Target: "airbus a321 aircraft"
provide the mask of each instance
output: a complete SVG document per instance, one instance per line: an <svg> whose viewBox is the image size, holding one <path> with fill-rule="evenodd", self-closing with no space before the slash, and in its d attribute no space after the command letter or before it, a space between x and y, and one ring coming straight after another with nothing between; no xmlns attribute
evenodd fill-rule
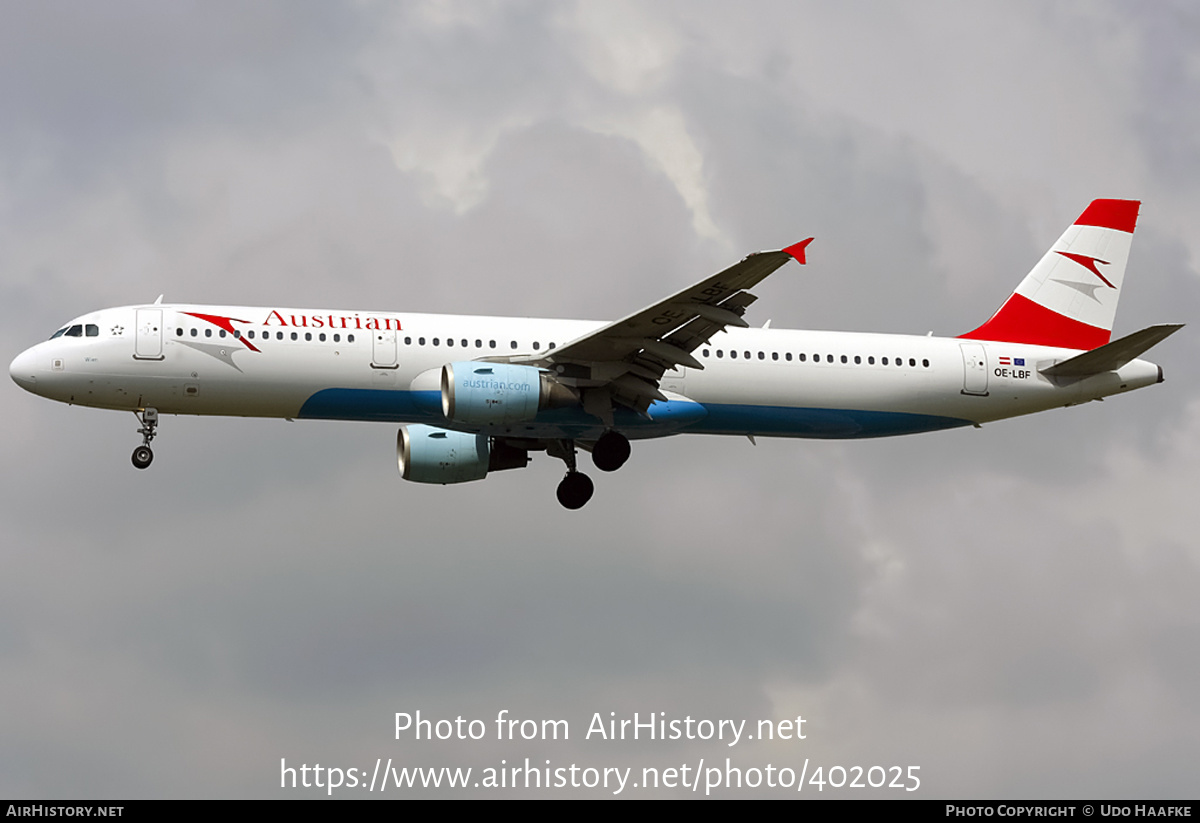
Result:
<svg viewBox="0 0 1200 823"><path fill-rule="evenodd" d="M968 426L1093 400L1163 381L1161 368L1137 357L1182 326L1156 325L1109 342L1140 202L1096 199L1058 240L993 316L973 331L952 338L751 328L743 317L756 298L749 290L792 258L803 265L810 238L781 250L756 253L685 290L615 322L166 304L109 308L79 317L11 361L10 375L23 389L60 402L135 412L143 441L132 454L133 465L144 470L154 457L150 447L162 413L399 422L398 461L402 477L413 482L449 484L483 479L491 471L525 467L533 451L544 451L567 464L556 495L567 509L581 508L593 495L593 482L577 468L577 448L585 449L602 472L618 470L630 456L630 441L685 433L816 438L880 437Z"/></svg>

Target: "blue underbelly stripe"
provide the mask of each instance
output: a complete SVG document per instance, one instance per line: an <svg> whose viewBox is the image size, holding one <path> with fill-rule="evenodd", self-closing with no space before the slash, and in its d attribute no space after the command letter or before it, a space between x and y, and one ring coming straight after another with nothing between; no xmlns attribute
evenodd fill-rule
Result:
<svg viewBox="0 0 1200 823"><path fill-rule="evenodd" d="M880 437L940 430L971 425L971 421L956 418L901 412L724 404L701 404L679 400L652 404L649 419L618 409L616 427L632 436L656 436L655 428L666 434L678 432L833 439ZM307 419L355 420L381 422L442 424L440 392L367 389L325 389L311 396L304 404L297 417ZM589 430L597 429L597 419L577 409L559 409L541 413L533 424L543 424L559 429L576 427Z"/></svg>
<svg viewBox="0 0 1200 823"><path fill-rule="evenodd" d="M368 389L325 389L314 394L305 402L297 416L306 419L354 420L392 422L425 422L441 419L441 396L439 391L415 392L411 391Z"/></svg>

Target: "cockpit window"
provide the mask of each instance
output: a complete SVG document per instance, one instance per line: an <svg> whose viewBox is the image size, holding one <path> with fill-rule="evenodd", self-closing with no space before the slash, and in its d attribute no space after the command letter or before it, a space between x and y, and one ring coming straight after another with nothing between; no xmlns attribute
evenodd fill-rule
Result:
<svg viewBox="0 0 1200 823"><path fill-rule="evenodd" d="M100 333L98 325L89 323L90 324L76 324L66 327L61 328L51 336L51 340L64 336L69 337L98 337Z"/></svg>

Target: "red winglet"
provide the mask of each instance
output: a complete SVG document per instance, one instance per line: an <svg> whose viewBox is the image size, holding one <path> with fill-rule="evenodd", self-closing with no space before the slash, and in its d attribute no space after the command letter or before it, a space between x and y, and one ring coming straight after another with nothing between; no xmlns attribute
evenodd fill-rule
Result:
<svg viewBox="0 0 1200 823"><path fill-rule="evenodd" d="M799 264L806 264L805 253L806 247L815 239L811 237L807 239L783 249L783 251L795 259Z"/></svg>

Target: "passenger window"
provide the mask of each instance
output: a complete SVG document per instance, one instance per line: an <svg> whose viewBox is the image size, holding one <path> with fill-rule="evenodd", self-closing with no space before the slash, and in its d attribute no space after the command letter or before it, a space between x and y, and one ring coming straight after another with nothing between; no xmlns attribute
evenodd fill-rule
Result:
<svg viewBox="0 0 1200 823"><path fill-rule="evenodd" d="M548 349L551 350L555 349L556 345L553 341L548 345Z"/></svg>
<svg viewBox="0 0 1200 823"><path fill-rule="evenodd" d="M799 362L806 362L808 356L804 353L799 353L798 358Z"/></svg>
<svg viewBox="0 0 1200 823"><path fill-rule="evenodd" d="M205 337L211 337L212 335L212 329L205 329Z"/></svg>
<svg viewBox="0 0 1200 823"><path fill-rule="evenodd" d="M517 341L513 340L512 342L511 340L511 348L515 350L518 346Z"/></svg>
<svg viewBox="0 0 1200 823"><path fill-rule="evenodd" d="M833 363L834 361L834 357L831 353L826 356L827 358L827 362L829 363Z"/></svg>
<svg viewBox="0 0 1200 823"><path fill-rule="evenodd" d="M861 356L855 355L854 360L855 364L861 364L862 360L861 361Z"/></svg>
<svg viewBox="0 0 1200 823"><path fill-rule="evenodd" d="M336 332L333 336L333 342L338 343L336 342L340 342L340 334Z"/></svg>
<svg viewBox="0 0 1200 823"><path fill-rule="evenodd" d="M495 340L490 340L489 343L489 348L494 349L498 346Z"/></svg>
<svg viewBox="0 0 1200 823"><path fill-rule="evenodd" d="M434 347L435 347L439 346L439 342L440 338L433 338L431 342Z"/></svg>
<svg viewBox="0 0 1200 823"><path fill-rule="evenodd" d="M868 363L869 365L873 365L875 364L875 360L874 356L869 356L868 359Z"/></svg>
<svg viewBox="0 0 1200 823"><path fill-rule="evenodd" d="M182 327L178 327L177 330L177 336L181 337L184 333Z"/></svg>
<svg viewBox="0 0 1200 823"><path fill-rule="evenodd" d="M533 348L535 351L540 350L540 342L536 341L533 344Z"/></svg>
<svg viewBox="0 0 1200 823"><path fill-rule="evenodd" d="M276 339L282 341L284 338L284 334L282 331L278 331L276 335Z"/></svg>
<svg viewBox="0 0 1200 823"><path fill-rule="evenodd" d="M223 329L222 328L219 332L219 337L223 338L226 337L227 332Z"/></svg>
<svg viewBox="0 0 1200 823"><path fill-rule="evenodd" d="M881 364L885 366L889 365L889 361L887 357L883 357L881 360Z"/></svg>
<svg viewBox="0 0 1200 823"><path fill-rule="evenodd" d="M785 359L790 362L792 359L792 355L790 352L786 353L785 354Z"/></svg>
<svg viewBox="0 0 1200 823"><path fill-rule="evenodd" d="M779 357L778 352L772 352L772 360L777 361L778 361Z"/></svg>
<svg viewBox="0 0 1200 823"><path fill-rule="evenodd" d="M290 336L293 341L299 340L298 339L298 333L296 332L292 332Z"/></svg>
<svg viewBox="0 0 1200 823"><path fill-rule="evenodd" d="M716 355L718 359L722 359L723 357L723 350L716 350Z"/></svg>
<svg viewBox="0 0 1200 823"><path fill-rule="evenodd" d="M475 347L478 348L482 348L483 344L481 339L476 339L475 343Z"/></svg>
<svg viewBox="0 0 1200 823"><path fill-rule="evenodd" d="M840 361L843 365L848 363L848 359L846 355L841 355L840 357Z"/></svg>
<svg viewBox="0 0 1200 823"><path fill-rule="evenodd" d="M190 331L190 336L194 337L198 336L198 330L195 328L191 328Z"/></svg>
<svg viewBox="0 0 1200 823"><path fill-rule="evenodd" d="M349 334L347 337L347 341L348 343L352 343L356 340L355 339L353 334Z"/></svg>
<svg viewBox="0 0 1200 823"><path fill-rule="evenodd" d="M737 351L735 350L731 350L730 355L731 359L736 359L737 357Z"/></svg>
<svg viewBox="0 0 1200 823"><path fill-rule="evenodd" d="M928 359L923 359L922 362L923 367L927 368L931 365Z"/></svg>
<svg viewBox="0 0 1200 823"><path fill-rule="evenodd" d="M324 333L320 333L319 336L319 342L325 342L326 340L326 334Z"/></svg>
<svg viewBox="0 0 1200 823"><path fill-rule="evenodd" d="M312 336L311 332L306 332L305 334L305 338L306 342L311 342L312 338Z"/></svg>
<svg viewBox="0 0 1200 823"><path fill-rule="evenodd" d="M461 342L461 346L465 348L466 347L468 346L468 340L466 339L462 339Z"/></svg>
<svg viewBox="0 0 1200 823"><path fill-rule="evenodd" d="M452 347L454 346L454 342L453 338L448 338L446 342L447 347Z"/></svg>
<svg viewBox="0 0 1200 823"><path fill-rule="evenodd" d="M909 362L910 367L915 367L916 363L915 358L911 358L910 357Z"/></svg>

